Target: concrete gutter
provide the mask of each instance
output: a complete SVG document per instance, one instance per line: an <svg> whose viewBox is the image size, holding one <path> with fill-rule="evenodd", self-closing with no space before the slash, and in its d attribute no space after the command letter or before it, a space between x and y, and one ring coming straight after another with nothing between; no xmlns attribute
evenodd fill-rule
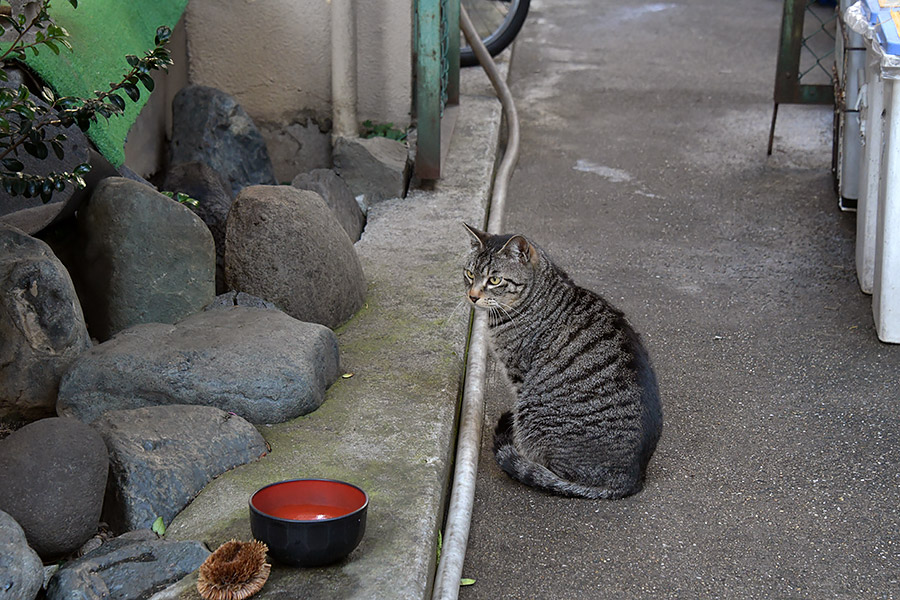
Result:
<svg viewBox="0 0 900 600"><path fill-rule="evenodd" d="M258 598L419 599L430 598L436 560L438 531L441 527L452 465L469 314L459 273L470 242L460 222L482 224L490 190L501 120L501 107L481 69L467 69L462 75L460 109L442 178L431 190L413 189L407 198L388 201L371 207L366 231L356 246L369 282L366 307L338 331L343 371L354 374L330 387L325 404L314 413L288 422L259 428L273 449L263 460L233 470L214 480L169 526L166 538L202 540L212 549L233 538L251 540L247 502L251 494L262 485L279 480L304 477L336 478L361 485L370 496L367 532L360 546L344 562L322 569L298 569L273 566L272 575ZM189 579L184 590L169 597L199 598ZM504 76L508 63L501 60Z"/></svg>

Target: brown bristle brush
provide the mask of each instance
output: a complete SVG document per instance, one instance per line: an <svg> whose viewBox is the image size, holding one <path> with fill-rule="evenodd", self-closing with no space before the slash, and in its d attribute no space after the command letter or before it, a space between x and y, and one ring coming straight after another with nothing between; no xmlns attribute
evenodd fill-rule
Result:
<svg viewBox="0 0 900 600"><path fill-rule="evenodd" d="M271 565L266 562L267 545L256 540L249 542L232 540L223 544L211 554L207 558L200 567L197 589L204 600L243 600L258 592L263 586L269 576Z"/></svg>

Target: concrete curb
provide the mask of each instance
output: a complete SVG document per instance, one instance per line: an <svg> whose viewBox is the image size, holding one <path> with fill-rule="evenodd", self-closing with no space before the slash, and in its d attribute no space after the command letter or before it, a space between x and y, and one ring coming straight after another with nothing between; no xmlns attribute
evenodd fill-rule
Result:
<svg viewBox="0 0 900 600"><path fill-rule="evenodd" d="M430 599L436 559L437 540L449 487L469 312L463 300L459 271L469 243L461 221L482 225L499 141L501 107L481 69L468 69L462 73L460 111L441 180L430 189L414 189L407 198L386 201L370 208L367 229L356 247L369 283L366 305L352 320L337 331L343 371L354 375L332 385L322 406L312 414L282 424L259 427L273 451L262 460L230 471L213 481L169 526L166 538L202 540L212 549L233 538L251 540L247 502L252 492L270 482L307 477L340 479L360 485L370 496L367 531L361 544L345 561L324 569L301 569L273 566L272 575L258 598ZM191 586L177 595L181 598L199 597Z"/></svg>

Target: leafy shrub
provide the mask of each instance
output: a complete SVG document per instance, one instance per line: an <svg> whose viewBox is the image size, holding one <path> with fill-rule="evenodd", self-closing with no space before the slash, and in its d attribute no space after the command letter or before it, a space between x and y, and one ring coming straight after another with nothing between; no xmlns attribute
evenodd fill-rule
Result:
<svg viewBox="0 0 900 600"><path fill-rule="evenodd" d="M130 68L118 82L109 83L109 91L95 91L92 98L68 96L58 97L50 87L43 87L39 94L47 105L37 103L26 85L21 83L17 89L0 88L0 184L6 193L13 196L21 195L27 198L39 196L47 203L54 192L63 190L70 181L78 189L85 187L84 177L92 168L86 162L77 166L70 172L27 173L19 157L20 150L40 160L46 159L51 151L61 160L64 156L65 134L47 135L50 127L66 128L75 125L84 132L101 117L106 119L124 112L126 105L125 97L135 102L139 101L141 84L150 93L155 87L150 73L154 70L166 70L172 63L167 45L171 35L169 27L159 27L156 32L154 48L142 56L126 55L125 60ZM0 36L10 29L17 33L15 40L0 55L0 80L9 81L5 68L17 61L24 61L29 51L37 56L42 47L59 56L61 46L71 51L67 31L53 22L49 14L51 0L42 0L36 15L29 21L24 14L13 15L10 10L0 13ZM34 31L33 41L26 41L26 36ZM68 0L73 7L77 8L77 0Z"/></svg>

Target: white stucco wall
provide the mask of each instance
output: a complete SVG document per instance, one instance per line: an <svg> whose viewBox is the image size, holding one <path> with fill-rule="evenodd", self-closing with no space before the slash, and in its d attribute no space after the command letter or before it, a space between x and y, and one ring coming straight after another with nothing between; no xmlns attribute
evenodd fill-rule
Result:
<svg viewBox="0 0 900 600"><path fill-rule="evenodd" d="M233 95L253 119L265 125L288 124L302 114L324 120L331 117L331 53L330 2L326 0L191 0L185 15L188 50L188 76L191 83L213 86ZM366 119L406 126L410 120L412 89L412 0L356 0L359 86L358 115L360 122Z"/></svg>

